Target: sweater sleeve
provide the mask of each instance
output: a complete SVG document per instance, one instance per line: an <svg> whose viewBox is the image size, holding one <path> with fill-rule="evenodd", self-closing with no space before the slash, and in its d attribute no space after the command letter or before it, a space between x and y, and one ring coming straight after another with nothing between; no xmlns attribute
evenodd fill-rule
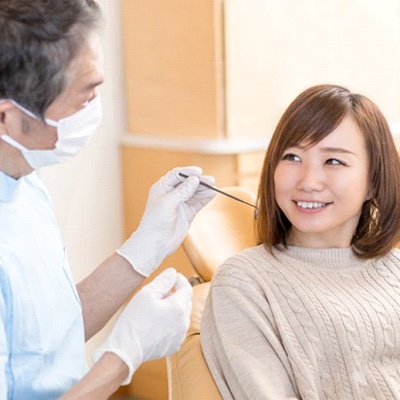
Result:
<svg viewBox="0 0 400 400"><path fill-rule="evenodd" d="M281 343L267 297L254 278L245 273L244 268L226 264L219 271L213 281L204 311L201 328L201 342L206 361L224 400L234 399L239 400L255 400L300 399L295 389L293 374L285 349Z"/></svg>

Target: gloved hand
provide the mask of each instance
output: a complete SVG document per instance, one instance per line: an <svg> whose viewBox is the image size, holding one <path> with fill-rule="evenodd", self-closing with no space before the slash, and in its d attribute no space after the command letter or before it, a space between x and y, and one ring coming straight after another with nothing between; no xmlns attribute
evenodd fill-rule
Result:
<svg viewBox="0 0 400 400"><path fill-rule="evenodd" d="M95 363L106 352L113 352L126 363L129 369L128 377L124 380L123 385L129 384L135 371L142 362L167 356L177 351L184 339L189 325L191 308L192 288L185 277L172 268L168 268L159 275L151 282L142 288L129 302L118 319L111 333L106 340L93 356Z"/></svg>
<svg viewBox="0 0 400 400"><path fill-rule="evenodd" d="M199 210L204 206L215 196L215 192L199 184L199 179L210 185L214 185L214 178L209 176L202 176L202 168L194 167L175 168L154 184L150 190L146 207L138 228L132 235L116 252L128 260L135 270L144 276L148 276L160 265L164 258L173 253L179 246L186 235L192 221ZM187 179L179 176L179 172L189 176Z"/></svg>

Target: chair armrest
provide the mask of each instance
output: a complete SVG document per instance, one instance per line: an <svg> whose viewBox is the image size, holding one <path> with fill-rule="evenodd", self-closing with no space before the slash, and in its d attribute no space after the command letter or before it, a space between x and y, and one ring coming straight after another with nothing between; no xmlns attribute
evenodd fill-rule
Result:
<svg viewBox="0 0 400 400"><path fill-rule="evenodd" d="M193 289L193 306L191 318L191 323L186 338L179 351L167 358L167 363L169 394L169 400L220 400L222 399L211 375L209 371L203 355L200 342L200 324L204 308L204 304L210 287L210 281L202 284L196 285Z"/></svg>

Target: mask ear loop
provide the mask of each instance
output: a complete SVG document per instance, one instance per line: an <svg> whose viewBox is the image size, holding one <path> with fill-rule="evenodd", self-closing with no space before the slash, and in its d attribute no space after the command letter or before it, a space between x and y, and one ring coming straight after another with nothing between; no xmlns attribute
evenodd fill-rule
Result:
<svg viewBox="0 0 400 400"><path fill-rule="evenodd" d="M22 152L28 150L22 145L6 134L3 135L1 135L0 138L5 142L14 147Z"/></svg>
<svg viewBox="0 0 400 400"><path fill-rule="evenodd" d="M4 135L0 135L0 139L7 143L18 150L22 152L27 150L25 147L6 134L2 134ZM20 107L16 102L11 99L0 99L0 104L5 102L8 101L15 105L17 108L21 109L21 105ZM24 109L20 111L26 112L29 114L33 114L28 111Z"/></svg>
<svg viewBox="0 0 400 400"><path fill-rule="evenodd" d="M9 101L13 104L19 109L27 115L32 118L36 120L40 121L41 119L33 113L24 107L22 106L12 99L7 100ZM57 127L58 126L58 122L54 120L45 118L45 120L46 124L53 127ZM2 101L8 101L3 99Z"/></svg>

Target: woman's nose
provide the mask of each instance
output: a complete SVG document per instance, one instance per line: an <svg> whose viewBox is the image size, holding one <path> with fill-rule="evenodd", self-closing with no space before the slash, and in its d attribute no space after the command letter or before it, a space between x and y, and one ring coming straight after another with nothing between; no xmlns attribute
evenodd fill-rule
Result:
<svg viewBox="0 0 400 400"><path fill-rule="evenodd" d="M303 165L300 171L299 171L297 187L298 190L301 190L306 192L319 191L323 190L325 183L325 177L323 171L315 165Z"/></svg>

